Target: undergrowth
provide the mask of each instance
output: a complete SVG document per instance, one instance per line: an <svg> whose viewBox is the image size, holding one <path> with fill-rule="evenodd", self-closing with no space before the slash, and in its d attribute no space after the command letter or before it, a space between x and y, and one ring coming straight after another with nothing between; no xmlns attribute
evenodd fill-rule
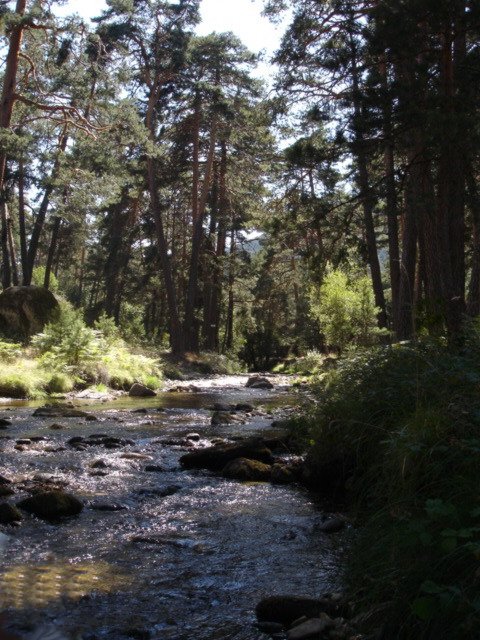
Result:
<svg viewBox="0 0 480 640"><path fill-rule="evenodd" d="M135 382L140 382L153 389L160 387L162 374L159 361L139 353L134 353L121 337L117 328L112 320L104 316L92 327L87 327L79 311L73 310L69 305L64 305L59 319L55 322L47 325L43 332L34 336L29 347L0 341L0 397L28 398L37 397L43 394L67 393L74 389L97 385L126 390Z"/></svg>
<svg viewBox="0 0 480 640"><path fill-rule="evenodd" d="M413 639L472 638L480 626L480 498L478 474L480 459L480 340L477 328L473 328L462 352L450 350L443 342L402 344L365 350L340 360L337 366L317 388L319 406L306 422L302 437L311 444L309 462L319 469L333 460L349 471L346 487L351 504L357 511L360 524L348 562L346 579L354 599L364 611L380 606L384 639ZM371 615L370 628L380 622Z"/></svg>

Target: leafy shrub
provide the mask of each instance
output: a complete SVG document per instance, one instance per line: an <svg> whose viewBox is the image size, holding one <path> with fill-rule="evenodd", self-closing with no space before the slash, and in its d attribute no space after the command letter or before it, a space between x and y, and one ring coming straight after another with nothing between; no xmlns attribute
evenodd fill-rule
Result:
<svg viewBox="0 0 480 640"><path fill-rule="evenodd" d="M31 397L33 389L29 380L25 378L20 374L14 374L6 375L2 374L0 377L0 396L10 398L26 398Z"/></svg>
<svg viewBox="0 0 480 640"><path fill-rule="evenodd" d="M74 386L74 380L69 376L59 372L55 372L50 378L47 382L45 388L48 393L67 393L73 390Z"/></svg>
<svg viewBox="0 0 480 640"><path fill-rule="evenodd" d="M22 347L20 344L8 342L0 341L0 362L5 363L11 363L21 357L22 353Z"/></svg>
<svg viewBox="0 0 480 640"><path fill-rule="evenodd" d="M38 266L33 269L32 276L32 284L38 286L43 287L44 283L46 268L43 266ZM55 275L53 272L50 273L49 290L56 294L59 290L59 284Z"/></svg>
<svg viewBox="0 0 480 640"><path fill-rule="evenodd" d="M153 376L156 380L160 380L161 374L158 362L142 355L133 354L127 347L111 319L102 316L93 329L86 326L80 313L65 305L59 320L46 326L43 332L34 337L32 345L40 355L40 362L44 368L62 373L67 373L77 379L90 383L111 384L114 388L127 389L136 381L144 383Z"/></svg>
<svg viewBox="0 0 480 640"><path fill-rule="evenodd" d="M347 486L363 522L354 544L347 569L347 579L352 591L364 606L384 604L383 618L390 621L384 636L400 639L421 638L469 638L480 623L478 600L477 564L480 551L480 499L478 491L478 464L480 452L480 342L474 329L463 352L450 351L444 343L404 344L361 351L340 361L338 367L317 390L322 400L307 422L313 445L309 455L312 464L320 468L331 460L343 461L343 466L352 470Z"/></svg>
<svg viewBox="0 0 480 640"><path fill-rule="evenodd" d="M320 288L312 290L310 300L311 314L318 322L328 344L342 350L349 344L366 345L373 344L384 333L377 328L377 315L379 310L375 305L371 284L368 277L362 277L350 280L342 270L332 270L326 275Z"/></svg>

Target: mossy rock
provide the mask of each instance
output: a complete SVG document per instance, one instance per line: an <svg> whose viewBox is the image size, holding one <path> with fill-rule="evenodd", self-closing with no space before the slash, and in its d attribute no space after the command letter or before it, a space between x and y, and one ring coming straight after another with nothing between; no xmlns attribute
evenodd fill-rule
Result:
<svg viewBox="0 0 480 640"><path fill-rule="evenodd" d="M270 480L271 474L271 466L256 460L245 458L238 458L228 463L222 471L222 475L227 478L248 481L266 481Z"/></svg>
<svg viewBox="0 0 480 640"><path fill-rule="evenodd" d="M258 460L264 463L269 464L273 462L272 452L265 445L261 439L255 439L236 444L222 444L197 450L184 455L180 459L180 463L186 468L191 469L195 468L200 469L202 468L214 471L222 471L229 462L239 458L247 458L251 460Z"/></svg>
<svg viewBox="0 0 480 640"><path fill-rule="evenodd" d="M19 286L5 289L0 295L0 334L9 339L19 340L25 342L33 335L42 331L47 323L54 321L60 316L60 307L54 295L48 290L42 287L32 286Z"/></svg>
<svg viewBox="0 0 480 640"><path fill-rule="evenodd" d="M59 490L38 493L19 502L18 507L40 518L48 520L52 520L63 517L73 516L79 514L83 508L83 504L76 496Z"/></svg>

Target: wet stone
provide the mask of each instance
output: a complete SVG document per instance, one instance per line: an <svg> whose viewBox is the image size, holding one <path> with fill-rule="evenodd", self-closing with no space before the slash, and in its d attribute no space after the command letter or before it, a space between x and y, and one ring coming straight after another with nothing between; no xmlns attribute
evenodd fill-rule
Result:
<svg viewBox="0 0 480 640"><path fill-rule="evenodd" d="M12 481L4 476L0 475L0 485L11 484L12 482Z"/></svg>
<svg viewBox="0 0 480 640"><path fill-rule="evenodd" d="M12 422L9 420L4 418L0 418L0 429L4 429L12 425Z"/></svg>
<svg viewBox="0 0 480 640"><path fill-rule="evenodd" d="M52 423L48 428L52 430L60 430L68 428L64 425L57 423Z"/></svg>
<svg viewBox="0 0 480 640"><path fill-rule="evenodd" d="M21 513L17 507L8 503L0 504L0 524L6 525L15 523L20 521L24 518Z"/></svg>
<svg viewBox="0 0 480 640"><path fill-rule="evenodd" d="M99 511L114 512L123 510L127 510L128 508L127 506L119 503L113 503L98 501L94 501L89 504L89 507L93 510Z"/></svg>
<svg viewBox="0 0 480 640"><path fill-rule="evenodd" d="M162 467L163 466L158 465L146 465L144 469L144 471L149 472L162 472L166 470Z"/></svg>
<svg viewBox="0 0 480 640"><path fill-rule="evenodd" d="M190 433L185 436L185 439L194 442L198 442L201 438L200 434L196 433Z"/></svg>
<svg viewBox="0 0 480 640"><path fill-rule="evenodd" d="M0 497L7 497L12 495L15 493L13 489L9 486L5 485L0 485Z"/></svg>
<svg viewBox="0 0 480 640"><path fill-rule="evenodd" d="M36 516L47 520L77 515L83 510L83 503L74 495L59 490L49 491L41 492L19 502L17 506L23 510Z"/></svg>
<svg viewBox="0 0 480 640"><path fill-rule="evenodd" d="M19 445L28 445L32 444L32 440L31 439L24 438L16 440L16 444Z"/></svg>
<svg viewBox="0 0 480 640"><path fill-rule="evenodd" d="M102 459L98 459L100 460L96 460L91 463L90 466L93 469L103 469L108 468L109 465Z"/></svg>

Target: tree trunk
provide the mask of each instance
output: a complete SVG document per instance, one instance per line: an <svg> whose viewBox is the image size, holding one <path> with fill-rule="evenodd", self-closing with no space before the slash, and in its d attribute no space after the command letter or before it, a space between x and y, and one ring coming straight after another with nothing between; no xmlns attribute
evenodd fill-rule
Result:
<svg viewBox="0 0 480 640"><path fill-rule="evenodd" d="M353 149L356 159L358 171L357 180L362 205L369 266L376 306L379 308L378 319L379 328L387 327L386 307L379 259L373 215L374 205L374 196L370 186L367 156L365 148L365 141L362 129L362 109L360 101L359 76L357 66L355 47L352 38L351 59L352 88L354 115L354 138Z"/></svg>
<svg viewBox="0 0 480 640"><path fill-rule="evenodd" d="M25 209L25 197L24 193L25 185L25 177L23 160L19 160L19 167L18 190L18 207L19 227L20 249L22 272L22 284L27 285L28 262L27 255L27 239L26 232Z"/></svg>
<svg viewBox="0 0 480 640"><path fill-rule="evenodd" d="M209 192L215 152L216 138L216 125L215 120L212 123L206 164L201 196L199 202L199 207L198 214L193 229L189 276L185 305L184 342L186 349L194 351L198 350L198 324L195 317L195 307L198 288L198 283L199 261L203 235L203 225L207 200Z"/></svg>
<svg viewBox="0 0 480 640"><path fill-rule="evenodd" d="M50 287L50 280L51 276L52 268L57 247L59 234L62 221L61 216L55 216L53 220L53 224L51 238L47 258L45 270L44 282L43 284L44 288L49 289Z"/></svg>
<svg viewBox="0 0 480 640"><path fill-rule="evenodd" d="M16 89L17 75L21 44L25 25L22 19L19 19L16 25L11 30L3 80L2 91L0 101L0 129L7 129L10 127L13 108L16 97L15 93ZM7 155L3 149L0 153L0 195L3 194L4 188ZM15 13L23 17L26 9L26 0L17 0L16 4Z"/></svg>

